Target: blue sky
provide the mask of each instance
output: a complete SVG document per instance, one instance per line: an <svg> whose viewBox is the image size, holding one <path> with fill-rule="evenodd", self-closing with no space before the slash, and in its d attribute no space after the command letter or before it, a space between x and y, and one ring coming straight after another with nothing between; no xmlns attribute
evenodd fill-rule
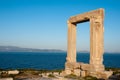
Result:
<svg viewBox="0 0 120 80"><path fill-rule="evenodd" d="M7 45L25 47L30 48L49 49L59 49L66 50L67 48L67 20L68 20L70 16L72 16L100 8L104 8L105 10L105 18L104 25L105 29L104 38L104 43L105 51L114 52L120 52L120 19L120 0L71 0L0 0L0 45L4 46L2 45L9 46ZM77 29L77 50L79 51L88 50L89 52L89 37L90 39L89 32L89 22L85 22L87 23L78 24Z"/></svg>

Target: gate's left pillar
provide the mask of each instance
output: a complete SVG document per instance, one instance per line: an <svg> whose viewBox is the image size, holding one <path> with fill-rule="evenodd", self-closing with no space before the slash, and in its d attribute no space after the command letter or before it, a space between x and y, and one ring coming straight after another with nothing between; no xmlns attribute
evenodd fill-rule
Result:
<svg viewBox="0 0 120 80"><path fill-rule="evenodd" d="M67 55L65 67L65 73L67 74L71 74L73 70L74 65L76 62L76 24L73 24L68 21L67 24L68 22L68 39L67 43L68 41L67 46L68 49L67 50Z"/></svg>
<svg viewBox="0 0 120 80"><path fill-rule="evenodd" d="M67 52L67 59L66 57L67 62L76 62L76 25L71 23L68 21L68 38L67 49L68 47Z"/></svg>

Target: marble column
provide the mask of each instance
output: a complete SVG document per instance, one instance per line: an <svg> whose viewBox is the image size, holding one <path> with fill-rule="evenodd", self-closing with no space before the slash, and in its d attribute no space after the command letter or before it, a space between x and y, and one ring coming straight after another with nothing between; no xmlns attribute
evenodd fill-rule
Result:
<svg viewBox="0 0 120 80"><path fill-rule="evenodd" d="M76 62L76 24L73 24L68 21L68 42L67 45L68 45L67 49L68 47L67 52L67 59L66 57L67 62Z"/></svg>
<svg viewBox="0 0 120 80"><path fill-rule="evenodd" d="M90 19L90 25L91 23L90 28L90 32L91 30L90 35L90 63L91 69L90 70L94 72L97 71L104 71L104 65L102 64L103 62L103 56L104 50L103 52L104 48L103 43L104 43L103 38L103 20L101 16L92 16Z"/></svg>

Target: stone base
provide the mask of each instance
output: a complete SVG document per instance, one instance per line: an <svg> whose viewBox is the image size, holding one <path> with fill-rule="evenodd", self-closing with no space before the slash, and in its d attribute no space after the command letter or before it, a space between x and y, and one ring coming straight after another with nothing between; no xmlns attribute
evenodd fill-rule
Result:
<svg viewBox="0 0 120 80"><path fill-rule="evenodd" d="M71 74L75 74L76 76L80 76L80 67L79 63L73 62L68 63L70 62L66 62L65 65L65 71L64 71L60 74L64 76Z"/></svg>
<svg viewBox="0 0 120 80"><path fill-rule="evenodd" d="M107 79L114 73L112 71L108 71L98 72L94 72L82 71L78 69L73 70L76 72L72 73L71 72L70 70L61 71L63 72L59 75L64 76L71 74L73 74L77 76L84 77L89 75L90 76L96 77L99 78Z"/></svg>
<svg viewBox="0 0 120 80"><path fill-rule="evenodd" d="M102 72L92 72L91 71L90 76L93 76L99 78L107 79L114 73L111 71L104 71Z"/></svg>
<svg viewBox="0 0 120 80"><path fill-rule="evenodd" d="M89 63L90 67L89 71L92 72L101 72L105 71L105 69L104 65L100 64L90 64Z"/></svg>
<svg viewBox="0 0 120 80"><path fill-rule="evenodd" d="M83 77L88 76L93 76L94 77L107 79L108 78L112 75L113 72L111 71L105 71L104 69L104 65L95 65L80 63L70 62L66 62L65 65L65 71L64 71L59 75L64 76L71 74L75 74L74 75Z"/></svg>

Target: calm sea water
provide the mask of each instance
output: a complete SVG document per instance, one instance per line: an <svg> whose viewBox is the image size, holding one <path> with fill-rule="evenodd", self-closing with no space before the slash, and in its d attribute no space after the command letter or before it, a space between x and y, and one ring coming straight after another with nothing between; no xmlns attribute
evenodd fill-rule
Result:
<svg viewBox="0 0 120 80"><path fill-rule="evenodd" d="M64 69L64 65L66 56L66 53L57 53L43 52L45 53L39 52L0 52L0 69L22 69L26 68L41 69ZM105 53L104 56L104 62L103 62L106 67L120 67L120 53L118 54L114 53L110 54ZM77 54L77 60L78 62L82 62L89 63L89 54L87 53L79 53L81 54Z"/></svg>

